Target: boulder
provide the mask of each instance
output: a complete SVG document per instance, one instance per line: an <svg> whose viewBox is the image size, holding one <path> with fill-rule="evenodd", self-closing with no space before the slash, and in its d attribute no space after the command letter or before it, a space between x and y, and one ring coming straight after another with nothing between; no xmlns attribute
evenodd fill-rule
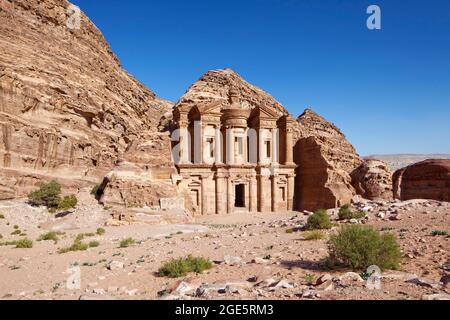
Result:
<svg viewBox="0 0 450 320"><path fill-rule="evenodd" d="M414 199L428 199L440 201L446 201L450 202L450 159L433 160L431 159L417 163L396 171L393 177L393 191L395 198L404 201Z"/></svg>
<svg viewBox="0 0 450 320"><path fill-rule="evenodd" d="M108 264L107 268L112 271L116 270L120 270L124 268L124 263L119 261L112 261Z"/></svg>
<svg viewBox="0 0 450 320"><path fill-rule="evenodd" d="M371 159L363 160L363 163L351 173L352 184L358 194L366 199L378 201L383 200L393 200L392 185L392 174L387 164L382 161Z"/></svg>
<svg viewBox="0 0 450 320"><path fill-rule="evenodd" d="M328 209L338 207L351 202L356 193L350 175L363 162L354 148L346 139L344 134L333 124L327 121L309 108L297 120L297 125L295 129L296 139L294 150L294 161L298 166L296 174L295 195L295 202L297 209L313 211L322 208Z"/></svg>

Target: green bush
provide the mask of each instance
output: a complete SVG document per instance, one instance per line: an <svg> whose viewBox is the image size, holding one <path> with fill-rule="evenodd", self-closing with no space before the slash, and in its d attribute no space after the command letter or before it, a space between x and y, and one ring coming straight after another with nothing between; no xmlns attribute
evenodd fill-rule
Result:
<svg viewBox="0 0 450 320"><path fill-rule="evenodd" d="M74 242L80 242L84 239L85 235L86 234L78 234L75 239Z"/></svg>
<svg viewBox="0 0 450 320"><path fill-rule="evenodd" d="M72 246L60 249L59 252L61 254L74 251L84 251L88 249L89 247L89 245L80 241L81 240L75 240Z"/></svg>
<svg viewBox="0 0 450 320"><path fill-rule="evenodd" d="M325 236L323 232L319 230L313 230L304 233L303 236L305 239L306 240L321 240L325 238Z"/></svg>
<svg viewBox="0 0 450 320"><path fill-rule="evenodd" d="M52 182L42 184L39 190L32 192L28 195L29 203L34 206L46 206L49 208L57 208L61 200L60 196L61 188L60 184L55 181L50 181Z"/></svg>
<svg viewBox="0 0 450 320"><path fill-rule="evenodd" d="M330 229L332 226L329 217L325 209L321 209L316 211L313 215L309 216L306 227L307 230L313 230Z"/></svg>
<svg viewBox="0 0 450 320"><path fill-rule="evenodd" d="M309 274L309 273L305 275L305 280L308 285L312 285L315 281L315 277L316 278L313 274Z"/></svg>
<svg viewBox="0 0 450 320"><path fill-rule="evenodd" d="M390 234L383 234L369 227L355 225L343 227L336 235L332 235L329 242L329 256L326 261L329 267L336 266L349 267L355 270L364 270L370 266L375 265L382 269L397 269L400 265L402 254L398 243L394 235Z"/></svg>
<svg viewBox="0 0 450 320"><path fill-rule="evenodd" d="M28 239L22 239L15 242L16 248L32 248L33 246L33 241Z"/></svg>
<svg viewBox="0 0 450 320"><path fill-rule="evenodd" d="M164 264L159 270L159 276L166 276L172 278L176 278L186 276L190 272L200 273L208 269L212 268L213 265L211 261L202 257L194 257L190 255L185 258L172 259Z"/></svg>
<svg viewBox="0 0 450 320"><path fill-rule="evenodd" d="M120 247L122 248L125 248L130 246L134 244L135 244L135 240L132 238L125 238L127 239L123 239L120 243Z"/></svg>
<svg viewBox="0 0 450 320"><path fill-rule="evenodd" d="M70 196L65 196L60 202L58 205L58 210L64 211L62 210L68 210L73 208L77 205L78 201L75 195L68 195Z"/></svg>
<svg viewBox="0 0 450 320"><path fill-rule="evenodd" d="M81 241L87 237L92 237L96 236L96 233L82 233L77 235L74 241L77 242L77 241Z"/></svg>
<svg viewBox="0 0 450 320"><path fill-rule="evenodd" d="M364 217L365 217L366 214L363 212L353 212L351 209L351 208L350 204L345 204L347 205L342 206L339 211L338 214L339 220L343 220L360 219Z"/></svg>
<svg viewBox="0 0 450 320"><path fill-rule="evenodd" d="M23 232L20 230L16 230L12 232L11 235L19 235Z"/></svg>
<svg viewBox="0 0 450 320"><path fill-rule="evenodd" d="M99 247L100 243L97 241L91 241L90 243L89 241L89 246L90 248Z"/></svg>
<svg viewBox="0 0 450 320"><path fill-rule="evenodd" d="M347 205L342 206L339 211L338 214L339 220L348 220L353 218L353 212L351 211L351 207L349 204L345 204Z"/></svg>
<svg viewBox="0 0 450 320"><path fill-rule="evenodd" d="M99 228L96 230L96 234L102 236L100 235L104 235L106 232L107 231L103 228Z"/></svg>
<svg viewBox="0 0 450 320"><path fill-rule="evenodd" d="M2 214L0 214L0 219L5 219L5 216Z"/></svg>
<svg viewBox="0 0 450 320"><path fill-rule="evenodd" d="M436 230L432 231L431 235L434 236L447 236L450 234L447 231L443 230Z"/></svg>
<svg viewBox="0 0 450 320"><path fill-rule="evenodd" d="M59 235L63 235L65 233L52 231L41 235L37 240L38 241L49 241L51 240L57 243L59 239L58 237Z"/></svg>
<svg viewBox="0 0 450 320"><path fill-rule="evenodd" d="M100 188L100 185L96 184L98 185L96 185L91 189L90 194L94 196L97 196L98 192Z"/></svg>

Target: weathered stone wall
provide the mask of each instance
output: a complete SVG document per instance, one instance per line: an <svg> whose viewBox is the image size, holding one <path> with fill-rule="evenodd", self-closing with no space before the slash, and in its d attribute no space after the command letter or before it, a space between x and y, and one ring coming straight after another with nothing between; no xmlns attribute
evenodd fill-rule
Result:
<svg viewBox="0 0 450 320"><path fill-rule="evenodd" d="M396 171L393 177L393 190L395 198L402 200L419 199L429 199L441 201L450 201L450 160L434 160L430 159L422 162L417 163Z"/></svg>
<svg viewBox="0 0 450 320"><path fill-rule="evenodd" d="M97 183L114 167L116 161L128 150L130 142L135 141L144 130L157 131L161 117L172 105L159 99L150 91L123 70L99 30L82 14L81 29L71 29L66 26L69 2L62 0L18 0L12 1L0 0L0 198L9 198L25 194L43 180L56 179L69 188Z"/></svg>
<svg viewBox="0 0 450 320"><path fill-rule="evenodd" d="M298 119L295 132L294 160L298 166L296 173L296 189L294 202L296 210L314 210L322 208L333 208L351 202L357 191L351 185L351 174L362 162L355 150L338 128L308 108Z"/></svg>
<svg viewBox="0 0 450 320"><path fill-rule="evenodd" d="M393 200L392 181L392 174L387 164L383 161L371 159L367 159L356 169L351 173L352 180L352 184L358 194L367 199L374 200Z"/></svg>

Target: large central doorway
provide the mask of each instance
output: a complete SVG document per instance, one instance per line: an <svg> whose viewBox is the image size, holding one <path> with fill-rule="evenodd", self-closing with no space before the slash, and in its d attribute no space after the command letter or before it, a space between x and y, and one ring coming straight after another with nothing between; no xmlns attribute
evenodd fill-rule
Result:
<svg viewBox="0 0 450 320"><path fill-rule="evenodd" d="M238 208L245 208L245 186L244 184L240 184L235 186L235 207Z"/></svg>

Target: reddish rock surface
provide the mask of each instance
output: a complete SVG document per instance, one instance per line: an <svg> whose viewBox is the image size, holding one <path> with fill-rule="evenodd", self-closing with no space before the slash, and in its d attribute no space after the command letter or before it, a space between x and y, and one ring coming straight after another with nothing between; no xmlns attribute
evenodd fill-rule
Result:
<svg viewBox="0 0 450 320"><path fill-rule="evenodd" d="M79 30L68 28L66 24L71 13L67 11L70 2L63 0L18 0L14 1L0 0L0 199L24 195L43 180L55 179L64 184L65 188L75 189L81 186L97 183L113 168L115 163L128 149L133 140L142 140L141 133L146 130L157 131L161 117L172 105L158 98L149 90L124 71L100 32L83 14Z"/></svg>
<svg viewBox="0 0 450 320"><path fill-rule="evenodd" d="M333 208L351 202L356 193L351 183L350 175L362 162L352 145L346 140L345 136L337 127L320 116L309 108L298 118L297 137L294 152L294 159L298 166L297 172L295 201L298 209L314 210L322 208Z"/></svg>
<svg viewBox="0 0 450 320"><path fill-rule="evenodd" d="M130 144L127 151L117 165L107 174L102 183L100 190L101 196L99 200L104 204L108 206L142 207L145 206L152 207L159 206L159 202L160 198L175 198L179 196L178 191L175 185L171 180L172 176L176 171L171 160L169 133L161 133L147 132L141 135L141 139L137 139Z"/></svg>
<svg viewBox="0 0 450 320"><path fill-rule="evenodd" d="M393 196L392 189L392 174L388 166L385 162L379 160L367 159L356 169L351 173L352 180L352 184L356 190L357 193L366 199L375 200L392 200Z"/></svg>
<svg viewBox="0 0 450 320"><path fill-rule="evenodd" d="M80 29L69 29L66 24L70 14L67 10L70 3L64 0L18 0L13 2L0 0L0 200L24 195L37 186L41 181L55 179L62 183L66 192L75 192L81 187L98 184L106 177L102 185L104 203L147 205L156 201L151 195L155 187L164 188L158 183L168 183L168 190L172 190L173 167L171 161L168 136L160 136L158 131L169 128L172 104L159 98L123 70L99 30L82 13ZM356 192L351 184L350 173L361 164L361 160L339 129L309 109L295 123L295 159L298 165L295 201L298 209L331 208L351 201ZM228 105L230 88L238 90L243 102L242 108L249 108L253 105L265 105L281 115L287 115L288 111L266 92L248 83L230 69L209 71L192 86L178 103L184 105L208 103L214 101Z"/></svg>
<svg viewBox="0 0 450 320"><path fill-rule="evenodd" d="M434 160L430 159L417 163L396 171L393 177L393 190L395 198L403 200L418 199L431 199L441 201L450 201L450 160Z"/></svg>
<svg viewBox="0 0 450 320"><path fill-rule="evenodd" d="M221 104L226 107L231 105L230 97L229 93L231 89L236 91L240 98L240 108L245 109L250 109L255 106L263 105L271 109L281 115L285 115L289 112L268 93L244 80L240 75L231 69L225 69L208 71L190 87L177 103L175 107L183 106L188 110L190 106L199 105L206 105L212 103Z"/></svg>

